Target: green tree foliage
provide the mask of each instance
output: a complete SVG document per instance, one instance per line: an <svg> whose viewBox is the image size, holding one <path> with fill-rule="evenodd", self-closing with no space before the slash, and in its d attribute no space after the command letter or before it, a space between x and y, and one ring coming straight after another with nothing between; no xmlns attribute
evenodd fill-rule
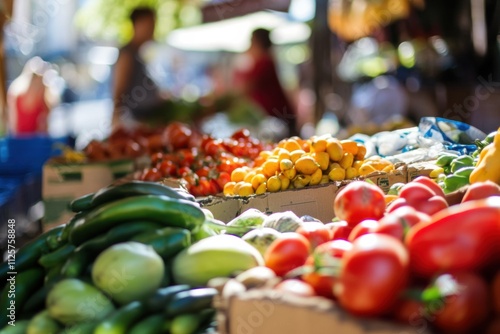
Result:
<svg viewBox="0 0 500 334"><path fill-rule="evenodd" d="M83 34L89 38L97 40L107 40L116 41L120 44L124 44L131 38L132 32L132 26L128 16L135 7L150 7L156 10L157 14L157 22L155 36L158 39L163 39L171 31L176 28L188 26L200 23L200 16L199 6L202 0L87 0L77 13L76 18L77 27L82 30Z"/></svg>

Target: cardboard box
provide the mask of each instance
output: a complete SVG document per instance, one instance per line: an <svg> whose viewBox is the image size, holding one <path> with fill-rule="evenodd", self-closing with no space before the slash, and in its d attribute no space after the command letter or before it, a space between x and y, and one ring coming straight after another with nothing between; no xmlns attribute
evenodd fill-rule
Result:
<svg viewBox="0 0 500 334"><path fill-rule="evenodd" d="M53 160L46 163L43 168L42 191L42 197L45 208L45 213L43 221L43 231L59 225L65 223L74 215L68 208L69 203L74 199L86 194L91 193L108 186L114 181L134 171L134 162L131 160L124 160L105 162L82 164L75 164L61 163Z"/></svg>
<svg viewBox="0 0 500 334"><path fill-rule="evenodd" d="M367 319L354 317L339 307L333 302L321 297L304 297L287 295L271 289L253 289L233 296L228 299L224 299L218 295L213 305L217 308L218 334L303 334L307 333L322 334L340 333L348 334L430 334L429 329L420 323L413 326L376 319Z"/></svg>
<svg viewBox="0 0 500 334"><path fill-rule="evenodd" d="M429 176L429 174L435 169L439 167L435 164L435 160L431 160L433 161L426 161L408 164L408 170L407 174L408 174L407 182L410 182L419 176Z"/></svg>
<svg viewBox="0 0 500 334"><path fill-rule="evenodd" d="M337 193L340 189L351 181L345 181L343 182L331 183L298 189L294 189L273 193L266 193L261 195L244 198L234 197L230 198L216 197L211 197L201 201L201 204L213 213L214 217L227 223L247 209L254 208L266 213L281 212L291 210L298 216L309 215L318 219L325 223L331 222L335 215L333 208L333 203ZM407 179L407 174L406 165L402 165L392 173L376 173L366 177L367 178L387 192L394 183L401 182L405 183Z"/></svg>

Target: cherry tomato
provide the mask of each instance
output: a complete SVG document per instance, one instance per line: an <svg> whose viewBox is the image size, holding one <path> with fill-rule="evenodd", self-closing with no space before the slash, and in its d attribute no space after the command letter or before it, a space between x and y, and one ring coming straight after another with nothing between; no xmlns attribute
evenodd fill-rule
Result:
<svg viewBox="0 0 500 334"><path fill-rule="evenodd" d="M250 132L248 129L244 128L239 130L238 130L233 133L231 137L231 138L236 140L243 139L248 139L250 136Z"/></svg>
<svg viewBox="0 0 500 334"><path fill-rule="evenodd" d="M177 166L172 162L167 160L163 160L159 165L158 169L160 173L164 176L176 176L177 174Z"/></svg>
<svg viewBox="0 0 500 334"><path fill-rule="evenodd" d="M160 152L158 152L151 155L151 164L153 165L157 165L157 164L162 162L164 154Z"/></svg>
<svg viewBox="0 0 500 334"><path fill-rule="evenodd" d="M443 190L435 181L430 178L426 176L420 176L411 181L414 182L419 183L428 187L434 194L442 197L445 198L445 195Z"/></svg>
<svg viewBox="0 0 500 334"><path fill-rule="evenodd" d="M203 148L203 150L207 155L211 156L215 156L219 154L220 152L224 150L222 146L221 141L217 140L210 140L212 141L208 141Z"/></svg>
<svg viewBox="0 0 500 334"><path fill-rule="evenodd" d="M231 181L231 178L230 173L226 172L222 171L224 172L220 172L218 178L217 177L217 182L219 186L220 189L223 189L226 183Z"/></svg>
<svg viewBox="0 0 500 334"><path fill-rule="evenodd" d="M274 289L288 294L292 294L301 296L306 297L310 297L315 295L315 291L311 285L307 283L297 279L286 279L276 285Z"/></svg>
<svg viewBox="0 0 500 334"><path fill-rule="evenodd" d="M146 181L155 181L155 182L160 180L164 177L163 176L156 168L148 168L144 170L142 176L141 175L141 180Z"/></svg>
<svg viewBox="0 0 500 334"><path fill-rule="evenodd" d="M359 237L366 234L373 233L379 224L377 220L368 219L361 222L353 228L350 234L349 233L348 241L352 242Z"/></svg>
<svg viewBox="0 0 500 334"><path fill-rule="evenodd" d="M186 176L184 175L192 174L193 172L189 167L186 166L178 168L177 173L178 176L181 177Z"/></svg>
<svg viewBox="0 0 500 334"><path fill-rule="evenodd" d="M304 236L310 243L313 249L322 244L326 242L331 240L331 230L323 224L320 223L309 222L304 224L295 231Z"/></svg>
<svg viewBox="0 0 500 334"><path fill-rule="evenodd" d="M190 127L182 123L178 122L172 122L164 129L163 136L164 146L168 148L170 152L178 149L185 148L189 148L189 141L192 134L192 131Z"/></svg>
<svg viewBox="0 0 500 334"><path fill-rule="evenodd" d="M265 265L274 271L279 276L284 276L290 271L305 264L309 255L310 245L309 241L303 235L293 232L286 232L288 233L283 233L281 237L273 241L264 254Z"/></svg>
<svg viewBox="0 0 500 334"><path fill-rule="evenodd" d="M376 186L363 181L354 181L343 188L337 195L334 201L334 208L335 214L339 219L344 220L352 227L353 227L365 219L379 219L383 216L386 206L383 191Z"/></svg>
<svg viewBox="0 0 500 334"><path fill-rule="evenodd" d="M348 240L349 234L351 233L352 229L347 222L343 221L337 221L339 222L334 222L326 224L324 225L331 230L331 240Z"/></svg>
<svg viewBox="0 0 500 334"><path fill-rule="evenodd" d="M457 272L450 275L456 283L457 294L446 297L428 305L431 312L431 321L437 328L446 333L467 333L483 324L489 315L489 293L487 284L479 275L469 272Z"/></svg>
<svg viewBox="0 0 500 334"><path fill-rule="evenodd" d="M210 172L210 169L206 166L199 168L195 173L200 177L208 177Z"/></svg>
<svg viewBox="0 0 500 334"><path fill-rule="evenodd" d="M344 254L339 280L335 287L334 291L341 305L348 311L356 315L369 316L376 316L385 314L391 310L407 283L409 275L409 258L406 250L401 242L391 237L379 234L368 234L360 237L354 241L352 249Z"/></svg>
<svg viewBox="0 0 500 334"><path fill-rule="evenodd" d="M344 253L352 248L352 244L350 242L343 240L334 240L322 244L315 249L312 255L307 258L306 263L307 266L314 267L314 271L307 273L302 276L303 280L311 285L318 296L322 296L327 298L334 299L333 291L333 287L336 280L335 276L318 272L318 269L334 265L334 261L339 260L343 257Z"/></svg>

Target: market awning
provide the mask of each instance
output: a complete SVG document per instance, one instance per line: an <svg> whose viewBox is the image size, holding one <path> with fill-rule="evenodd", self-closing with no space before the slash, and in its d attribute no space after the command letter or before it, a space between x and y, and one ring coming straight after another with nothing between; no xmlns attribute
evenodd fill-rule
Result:
<svg viewBox="0 0 500 334"><path fill-rule="evenodd" d="M206 23L219 21L228 19L265 10L271 10L287 12L290 6L291 0L214 0L202 6L202 21Z"/></svg>

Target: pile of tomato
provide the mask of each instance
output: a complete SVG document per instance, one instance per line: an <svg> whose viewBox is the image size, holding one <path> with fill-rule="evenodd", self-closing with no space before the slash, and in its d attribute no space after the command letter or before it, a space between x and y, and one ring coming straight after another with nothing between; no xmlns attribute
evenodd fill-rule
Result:
<svg viewBox="0 0 500 334"><path fill-rule="evenodd" d="M221 193L226 183L230 181L232 171L238 167L249 166L262 150L269 147L257 139L250 136L250 132L246 129L242 129L235 132L229 138L217 139L205 134L201 134L192 128L180 123L173 123L166 128L163 134L164 150L151 155L151 165L143 170L140 176L140 180L158 181L164 178L175 178L184 180L187 184L188 191L195 196L206 196Z"/></svg>
<svg viewBox="0 0 500 334"><path fill-rule="evenodd" d="M430 179L422 177L401 187L398 201L386 206L383 193L377 186L361 181L355 181L346 186L338 193L334 203L335 212L340 221L326 224L309 222L294 232L286 233L271 243L264 256L266 265L284 279L276 289L303 295L320 295L334 300L347 311L358 316L391 318L417 328L419 332L435 331L439 333L500 333L500 187L490 182L476 184L468 189L460 203L448 207L441 189Z"/></svg>

